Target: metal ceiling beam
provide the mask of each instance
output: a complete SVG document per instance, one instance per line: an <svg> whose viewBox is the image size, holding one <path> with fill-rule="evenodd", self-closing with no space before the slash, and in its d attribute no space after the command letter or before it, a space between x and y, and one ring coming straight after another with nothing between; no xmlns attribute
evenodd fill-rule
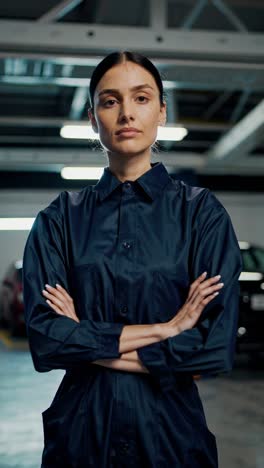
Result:
<svg viewBox="0 0 264 468"><path fill-rule="evenodd" d="M239 160L240 165L240 158L244 155L248 153L256 147L260 141L263 141L264 136L264 98L260 103L220 139L207 153L208 159L208 163L213 163L225 160Z"/></svg>
<svg viewBox="0 0 264 468"><path fill-rule="evenodd" d="M111 51L122 48L132 49L156 58L185 58L219 60L242 61L264 60L264 34L253 34L204 31L199 30L191 31L168 28L161 31L157 28L142 28L123 26L116 26L68 23L45 24L34 21L22 21L0 20L0 50L12 52L40 52L67 55L81 54L86 55L100 54L104 56Z"/></svg>
<svg viewBox="0 0 264 468"><path fill-rule="evenodd" d="M88 96L89 95L88 86L84 87L77 88L74 94L72 102L71 107L69 118L75 120L81 119L82 114L84 109L87 102Z"/></svg>
<svg viewBox="0 0 264 468"><path fill-rule="evenodd" d="M17 149L3 148L0 149L0 170L19 171L41 171L60 172L63 166L68 165L85 166L89 165L94 166L106 166L107 162L99 150L75 149L60 148L54 149L39 149L36 145L36 148ZM233 164L226 161L216 166L211 166L208 161L205 155L198 154L194 152L166 152L160 151L152 156L153 161L161 161L171 170L179 168L188 168L193 170L198 173L207 174L264 175L264 160L259 156L242 157L238 165L235 160Z"/></svg>
<svg viewBox="0 0 264 468"><path fill-rule="evenodd" d="M55 22L61 19L83 2L83 0L64 0L56 6L47 12L38 19L38 23L46 23Z"/></svg>

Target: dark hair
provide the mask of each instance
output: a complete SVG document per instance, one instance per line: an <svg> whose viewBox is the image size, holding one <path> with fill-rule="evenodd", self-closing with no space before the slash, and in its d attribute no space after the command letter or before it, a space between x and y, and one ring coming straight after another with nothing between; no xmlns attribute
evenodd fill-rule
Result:
<svg viewBox="0 0 264 468"><path fill-rule="evenodd" d="M152 62L146 57L138 53L126 50L124 51L120 50L109 54L97 65L92 74L89 87L89 92L90 108L93 112L94 106L94 95L96 87L98 83L102 77L110 68L127 60L135 63L141 66L151 73L156 83L159 90L159 94L160 104L162 105L164 101L164 93L162 81L161 76L158 70Z"/></svg>

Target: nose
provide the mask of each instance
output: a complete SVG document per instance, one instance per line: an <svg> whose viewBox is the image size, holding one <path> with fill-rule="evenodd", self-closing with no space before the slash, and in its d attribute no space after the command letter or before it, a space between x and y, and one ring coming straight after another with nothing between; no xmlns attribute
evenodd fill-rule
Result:
<svg viewBox="0 0 264 468"><path fill-rule="evenodd" d="M127 101L123 101L120 107L119 119L121 122L124 121L134 120L134 112L132 103Z"/></svg>

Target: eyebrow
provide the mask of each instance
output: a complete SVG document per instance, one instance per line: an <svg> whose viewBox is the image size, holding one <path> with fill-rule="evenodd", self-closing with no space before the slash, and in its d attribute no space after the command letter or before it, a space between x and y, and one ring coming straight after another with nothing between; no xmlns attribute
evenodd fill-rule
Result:
<svg viewBox="0 0 264 468"><path fill-rule="evenodd" d="M104 89L98 93L98 97L104 94L115 93L121 94L119 93L121 92L117 89ZM154 90L154 88L148 84L146 83L147 84L143 84L135 86L129 89L132 91L137 90L139 90L145 88L149 88L153 90Z"/></svg>

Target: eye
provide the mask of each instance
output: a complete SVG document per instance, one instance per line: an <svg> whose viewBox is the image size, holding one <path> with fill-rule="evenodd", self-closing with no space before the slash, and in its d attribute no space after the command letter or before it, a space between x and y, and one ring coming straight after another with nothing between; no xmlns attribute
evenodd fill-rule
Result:
<svg viewBox="0 0 264 468"><path fill-rule="evenodd" d="M138 98L142 98L148 101L149 100L146 96L142 95L138 96ZM142 101L140 102L144 102L146 101Z"/></svg>
<svg viewBox="0 0 264 468"><path fill-rule="evenodd" d="M109 103L117 102L113 99L110 99L106 101L102 104L105 106L107 105L107 107L109 107L108 104ZM110 106L111 108L111 105Z"/></svg>

